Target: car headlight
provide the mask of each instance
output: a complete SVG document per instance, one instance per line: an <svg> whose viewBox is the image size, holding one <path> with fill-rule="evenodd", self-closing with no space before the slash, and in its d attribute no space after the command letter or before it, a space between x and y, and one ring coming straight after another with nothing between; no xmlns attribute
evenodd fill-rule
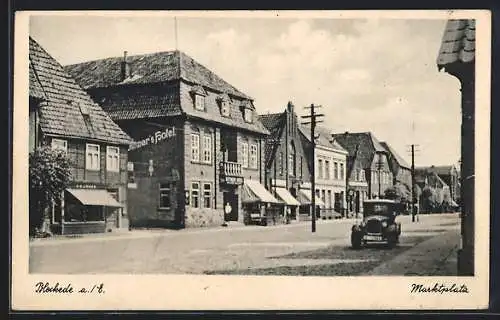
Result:
<svg viewBox="0 0 500 320"><path fill-rule="evenodd" d="M382 222L382 227L385 228L388 226L387 222L385 221Z"/></svg>

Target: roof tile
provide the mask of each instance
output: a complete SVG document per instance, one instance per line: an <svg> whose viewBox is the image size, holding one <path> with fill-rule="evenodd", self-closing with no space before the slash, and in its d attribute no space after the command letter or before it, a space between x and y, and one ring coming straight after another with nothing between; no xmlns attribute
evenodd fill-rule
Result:
<svg viewBox="0 0 500 320"><path fill-rule="evenodd" d="M29 42L30 78L30 95L37 95L42 88L46 99L40 105L40 126L43 133L79 138L97 140L120 144L129 144L132 139L124 132L110 118L71 77L56 60L51 57L35 40L30 37ZM90 111L89 121L85 120L80 110L80 105L88 107ZM38 84L33 81L38 79Z"/></svg>

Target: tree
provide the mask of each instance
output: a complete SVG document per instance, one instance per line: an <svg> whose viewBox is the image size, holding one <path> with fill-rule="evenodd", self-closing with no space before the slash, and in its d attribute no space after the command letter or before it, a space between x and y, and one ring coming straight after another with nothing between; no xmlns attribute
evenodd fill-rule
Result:
<svg viewBox="0 0 500 320"><path fill-rule="evenodd" d="M37 148L29 157L29 176L30 180L29 193L30 236L39 231L46 232L44 224L48 209L54 200L60 199L62 191L66 189L69 183L71 176L70 167L70 163L65 153L59 150L53 150L49 147L43 146Z"/></svg>

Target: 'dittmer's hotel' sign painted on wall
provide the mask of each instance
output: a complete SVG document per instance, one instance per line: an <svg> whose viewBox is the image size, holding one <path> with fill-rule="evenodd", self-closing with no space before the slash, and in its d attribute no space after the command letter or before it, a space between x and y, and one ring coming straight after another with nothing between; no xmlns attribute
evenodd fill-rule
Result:
<svg viewBox="0 0 500 320"><path fill-rule="evenodd" d="M160 130L149 136L139 141L134 142L130 145L129 150L129 151L144 147L145 146L153 144L157 144L162 141L169 138L174 137L176 134L175 127L170 127L172 128L167 128L163 130Z"/></svg>

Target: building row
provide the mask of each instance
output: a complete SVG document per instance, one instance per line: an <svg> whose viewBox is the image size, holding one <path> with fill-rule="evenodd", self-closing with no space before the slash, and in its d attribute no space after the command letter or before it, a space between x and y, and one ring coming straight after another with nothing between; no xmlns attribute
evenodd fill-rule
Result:
<svg viewBox="0 0 500 320"><path fill-rule="evenodd" d="M382 196L387 188L398 186L409 192L411 184L411 168L387 143L378 141L371 132L332 134L331 128L318 127L313 145L309 127L301 124L293 104L289 102L280 113L259 115L251 98L184 53L176 51L130 56L125 51L123 56L97 60L63 67L30 36L29 42L30 84L30 151L43 144L66 151L72 165L72 183L51 210L50 221L54 231L65 234L109 231L118 228L164 227L175 228L197 227L235 223L279 223L310 218L313 196L322 218L327 218L361 212L364 199ZM313 162L315 166L316 190L311 192L311 175Z"/></svg>

